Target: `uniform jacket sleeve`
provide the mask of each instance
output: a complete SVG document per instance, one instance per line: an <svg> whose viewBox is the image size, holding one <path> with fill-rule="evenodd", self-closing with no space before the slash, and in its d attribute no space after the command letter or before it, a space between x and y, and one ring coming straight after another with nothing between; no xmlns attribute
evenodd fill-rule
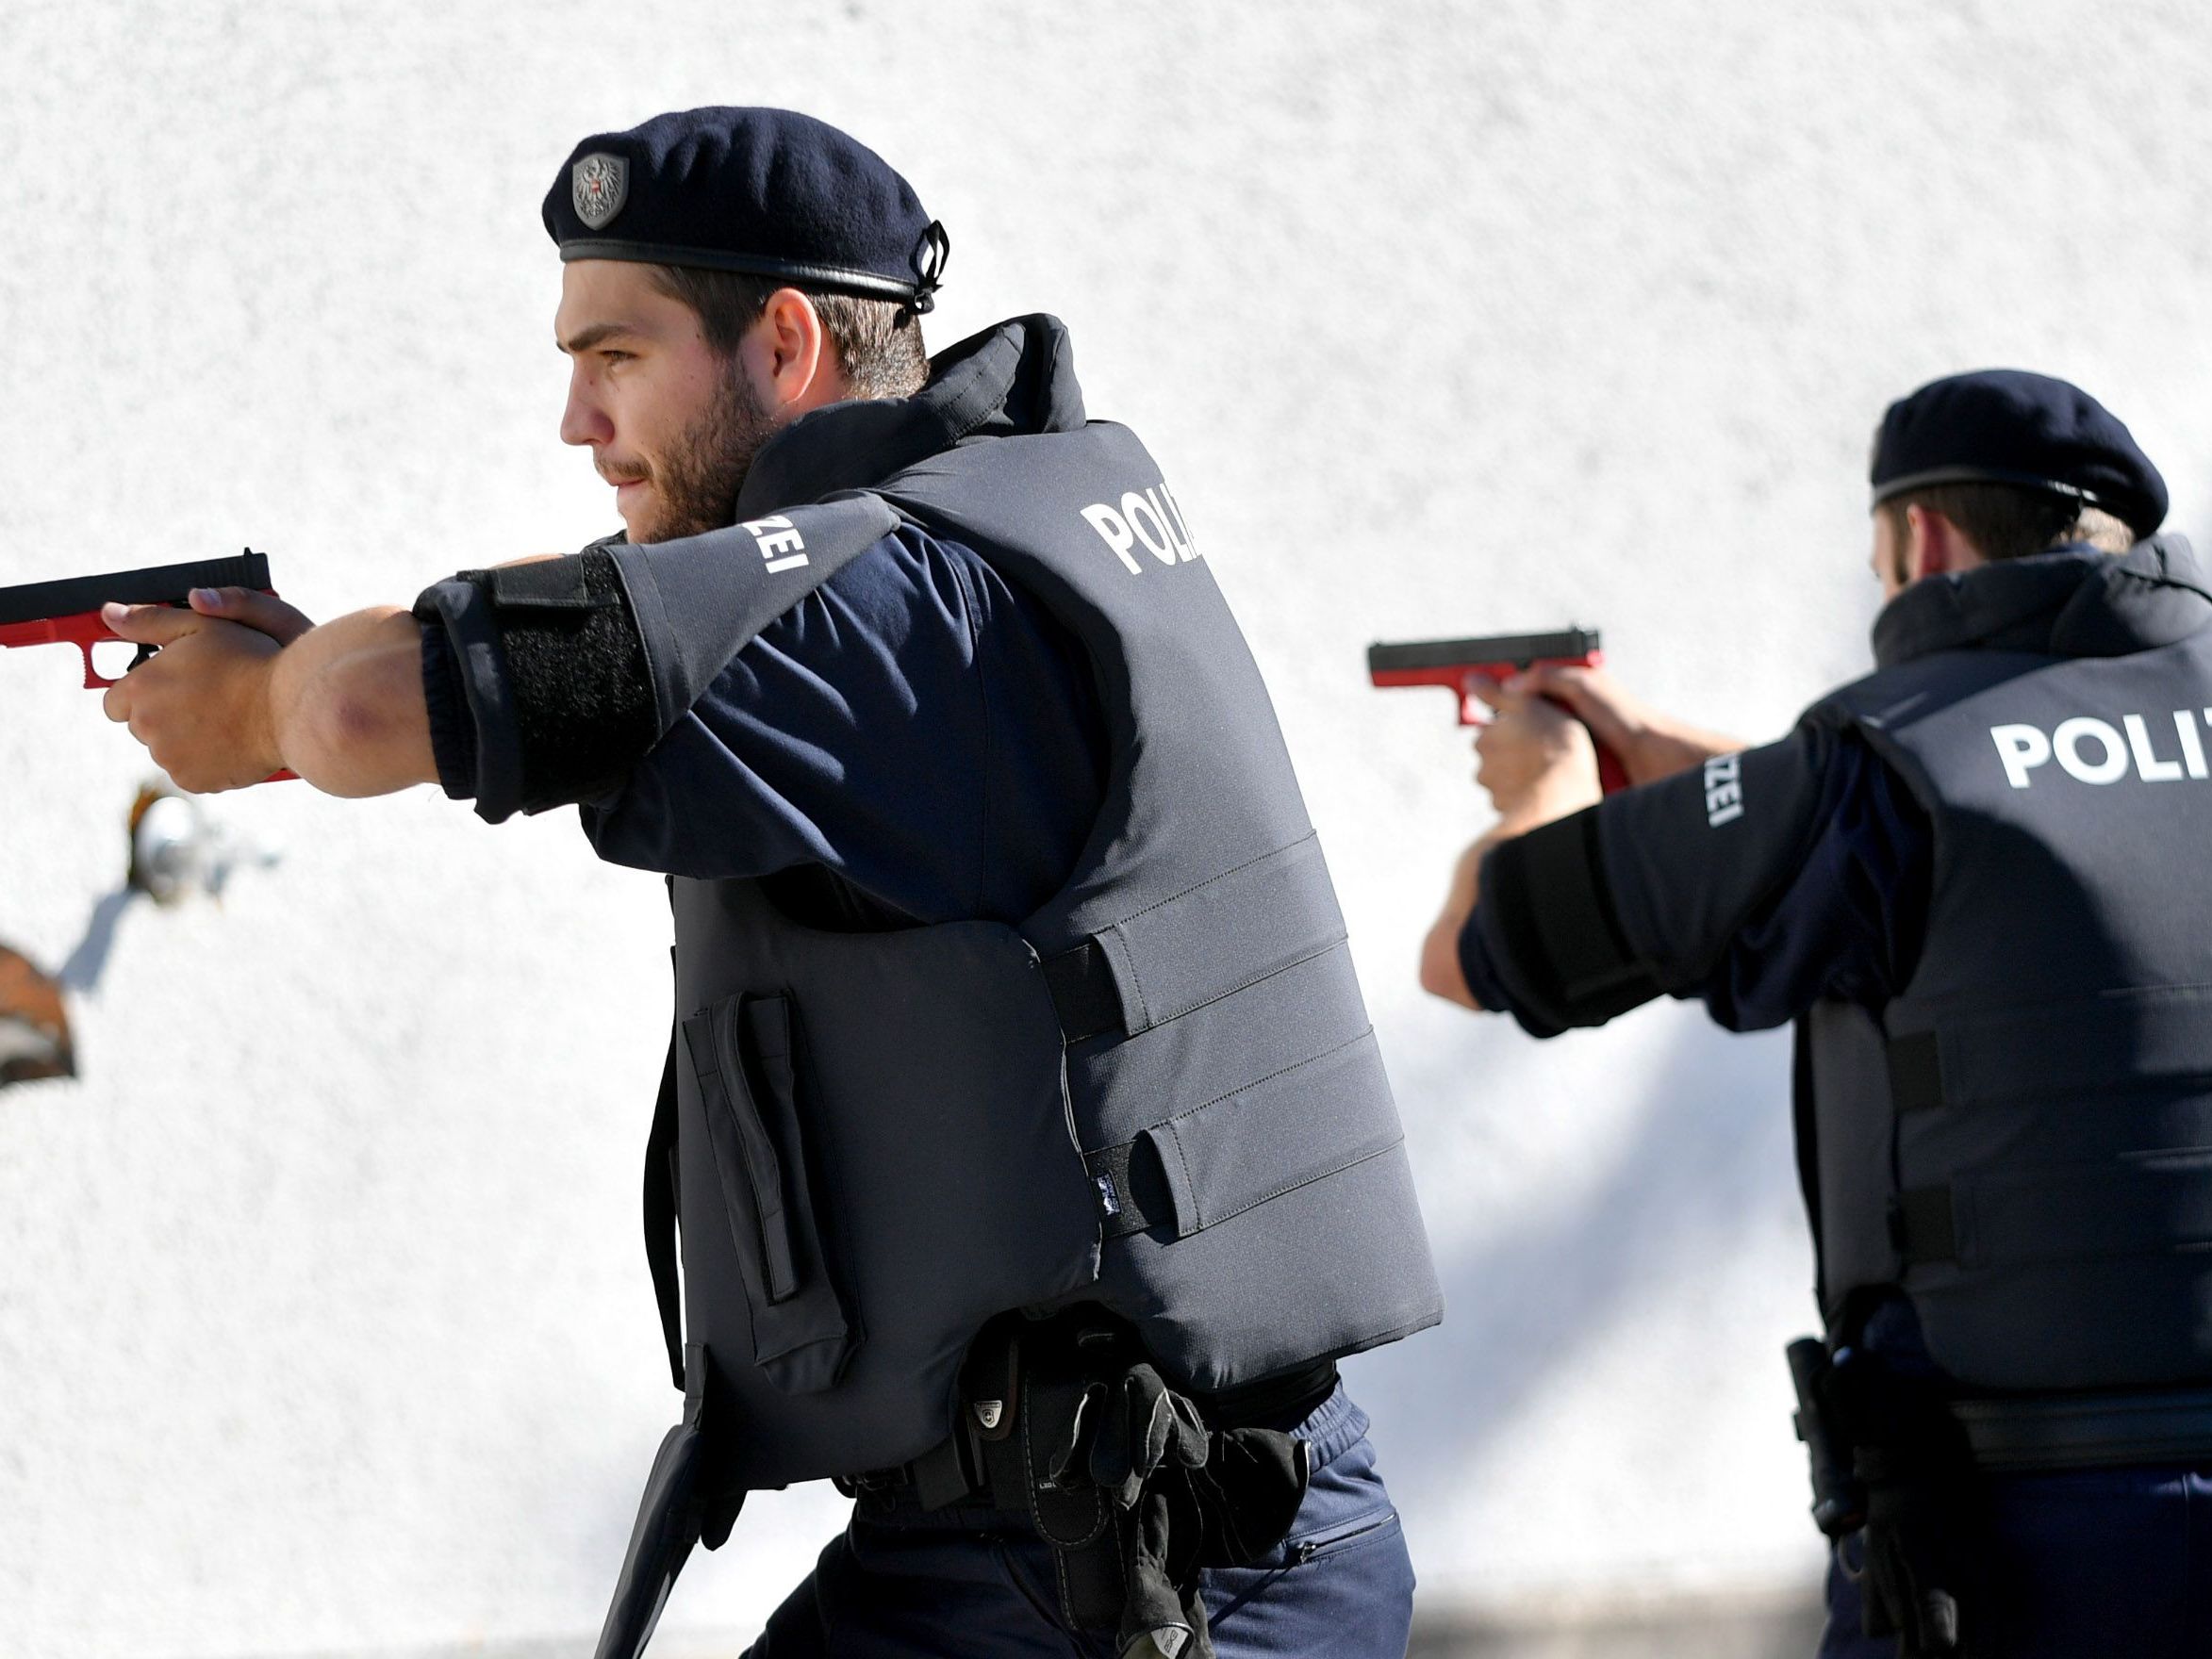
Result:
<svg viewBox="0 0 2212 1659"><path fill-rule="evenodd" d="M1735 1030L1784 1024L1827 995L1878 1005L1908 978L1924 926L1932 849L1926 818L1901 780L1853 733L1809 723L1781 741L1608 799L1598 807L1500 846L1484 861L1479 902L1461 939L1470 989L1486 1007L1510 1009L1537 1036L1600 1022L1659 993L1703 999L1716 1021Z"/></svg>
<svg viewBox="0 0 2212 1659"><path fill-rule="evenodd" d="M463 572L419 596L414 614L439 637L426 640L423 685L441 780L450 792L472 799L488 821L602 797L699 698L734 655L801 598L886 540L899 518L886 502L867 494L848 494L779 515L642 547L607 537L574 556Z"/></svg>
<svg viewBox="0 0 2212 1659"><path fill-rule="evenodd" d="M773 623L737 653L617 788L584 806L584 827L603 859L699 879L766 876L801 864L819 864L916 921L983 915L1016 921L1055 891L1079 854L1103 799L1106 735L1090 670L1072 636L971 550L905 525Z"/></svg>
<svg viewBox="0 0 2212 1659"><path fill-rule="evenodd" d="M1051 893L1080 850L1102 797L1104 731L1089 673L1072 638L971 551L906 525L872 540L824 583L733 652L712 646L714 604L700 600L683 567L664 564L652 584L629 570L619 591L648 594L627 654L588 651L581 635L526 632L560 670L520 686L514 616L495 616L481 584L456 580L426 593L425 690L442 782L489 819L573 800L602 858L654 871L705 879L768 875L801 864L822 864L903 913L924 921L984 913L1015 920ZM563 747L559 733L593 708L622 710L625 724L590 764ZM542 743L527 737L534 707Z"/></svg>

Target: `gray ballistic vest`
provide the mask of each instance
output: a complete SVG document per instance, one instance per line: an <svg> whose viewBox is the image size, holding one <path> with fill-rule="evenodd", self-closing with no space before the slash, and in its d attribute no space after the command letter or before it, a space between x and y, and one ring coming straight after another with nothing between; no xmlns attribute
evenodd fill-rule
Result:
<svg viewBox="0 0 2212 1659"><path fill-rule="evenodd" d="M706 1353L705 1413L718 1483L755 1488L903 1463L948 1436L964 1352L992 1315L1092 1300L1131 1321L1174 1386L1209 1393L1396 1339L1436 1322L1442 1309L1395 1106L1347 951L1345 928L1260 674L1152 460L1126 429L1094 422L1071 431L971 439L858 493L750 525L772 570L804 548L813 563L750 623L755 631L903 517L970 548L1047 606L1087 648L1110 734L1111 768L1102 812L1065 888L1017 928L980 919L873 933L823 932L787 919L754 881L676 879L676 1126L686 1339Z"/></svg>
<svg viewBox="0 0 2212 1659"><path fill-rule="evenodd" d="M1908 782L1932 819L1936 862L1925 946L1908 985L1879 1015L1835 1001L1817 1006L1800 1030L1800 1135L1808 1132L1824 1307L1836 1329L1855 1291L1897 1285L1911 1298L1934 1359L1961 1383L1994 1389L2062 1389L2212 1380L2212 888L2195 863L2212 834L2212 629L2173 644L2126 656L2074 659L1980 650L1944 652L1877 673L1818 705L1808 718L1855 725Z"/></svg>

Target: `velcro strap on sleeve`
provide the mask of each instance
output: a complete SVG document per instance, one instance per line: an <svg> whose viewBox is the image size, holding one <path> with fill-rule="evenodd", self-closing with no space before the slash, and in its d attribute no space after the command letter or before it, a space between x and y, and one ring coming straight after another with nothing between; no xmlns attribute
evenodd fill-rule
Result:
<svg viewBox="0 0 2212 1659"><path fill-rule="evenodd" d="M500 633L496 609L482 583L464 573L433 584L417 598L412 613L425 627L444 636L452 668L450 687L456 692L470 730L463 747L473 764L470 777L442 780L450 794L475 800L478 814L498 824L522 807L521 760L508 665Z"/></svg>
<svg viewBox="0 0 2212 1659"><path fill-rule="evenodd" d="M1495 944L1503 947L1504 963L1538 1010L1562 1026L1596 1026L1658 995L1663 990L1648 966L1630 951L1617 920L1599 853L1597 813L1592 809L1498 844L1483 861L1480 903L1495 918Z"/></svg>
<svg viewBox="0 0 2212 1659"><path fill-rule="evenodd" d="M603 550L591 550L576 558L547 559L499 567L484 572L462 572L462 580L484 580L495 606L502 610L601 610L620 605L619 594L604 588L596 589L586 579L585 558L593 552L604 557Z"/></svg>
<svg viewBox="0 0 2212 1659"><path fill-rule="evenodd" d="M415 615L443 629L453 647L455 679L473 728L477 812L495 823L516 811L536 812L593 797L618 782L658 738L643 645L608 550L595 546L573 556L461 573L418 599Z"/></svg>

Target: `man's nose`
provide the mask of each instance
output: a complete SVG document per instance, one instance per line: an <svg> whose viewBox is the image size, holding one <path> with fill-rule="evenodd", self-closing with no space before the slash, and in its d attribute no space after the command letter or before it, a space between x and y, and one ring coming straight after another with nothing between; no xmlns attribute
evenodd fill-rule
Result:
<svg viewBox="0 0 2212 1659"><path fill-rule="evenodd" d="M560 436L565 443L580 446L603 444L611 441L614 435L613 424L592 393L582 371L578 370L571 373L568 396L560 426Z"/></svg>

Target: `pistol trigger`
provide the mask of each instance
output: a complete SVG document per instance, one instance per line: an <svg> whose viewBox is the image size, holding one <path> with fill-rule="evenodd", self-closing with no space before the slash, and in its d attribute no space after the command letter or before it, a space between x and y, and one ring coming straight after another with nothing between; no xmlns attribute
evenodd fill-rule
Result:
<svg viewBox="0 0 2212 1659"><path fill-rule="evenodd" d="M140 644L129 666L133 669L153 658L157 653L157 648L150 644Z"/></svg>

